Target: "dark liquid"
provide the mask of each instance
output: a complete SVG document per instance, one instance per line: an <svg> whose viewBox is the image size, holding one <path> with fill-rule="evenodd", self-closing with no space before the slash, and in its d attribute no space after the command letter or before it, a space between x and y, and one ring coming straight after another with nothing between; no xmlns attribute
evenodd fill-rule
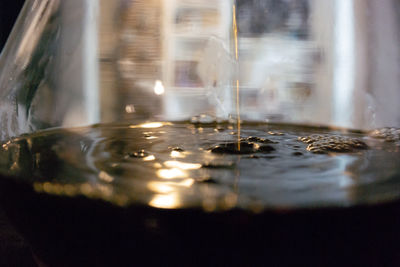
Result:
<svg viewBox="0 0 400 267"><path fill-rule="evenodd" d="M351 255L357 264L365 257L371 261L364 252L375 255L379 262L397 260L397 247L386 248L398 234L394 227L398 221L396 204L400 191L400 152L397 143L374 138L361 133L343 133L326 129L285 125L244 124L241 131L240 151L234 130L227 124L152 124L137 125L101 125L89 128L46 131L17 138L3 145L0 154L1 174L6 178L2 179L3 201L10 215L45 260L58 266L122 264L127 261L161 265L163 259L184 265L237 264L299 261L325 263L336 253L336 261ZM387 244L383 252L364 242L368 238ZM349 252L345 247L352 243L360 247ZM286 251L298 258L285 258ZM378 234L384 227L387 234ZM237 258L228 258L234 252ZM321 254L315 256L311 249ZM65 255L65 248L71 251Z"/></svg>

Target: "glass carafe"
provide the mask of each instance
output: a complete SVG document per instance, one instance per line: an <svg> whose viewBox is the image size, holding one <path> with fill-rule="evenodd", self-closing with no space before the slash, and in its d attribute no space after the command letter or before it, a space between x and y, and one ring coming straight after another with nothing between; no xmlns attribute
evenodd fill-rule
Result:
<svg viewBox="0 0 400 267"><path fill-rule="evenodd" d="M3 201L10 216L32 244L37 255L47 263L58 266L121 264L127 260L159 265L164 257L169 262L193 265L265 263L262 255L267 255L272 263L300 261L322 264L327 263L327 257L338 264L345 263L350 251L340 246L344 242L354 247L354 264L397 260L397 247L390 240L400 235L396 229L400 178L400 87L400 2L395 0L70 0L27 0L0 59L0 171ZM285 243L295 239L296 247L287 248L295 258L285 257ZM387 245L378 249L366 241L367 237ZM67 245L73 257L63 254L61 244ZM388 228L387 234L370 233L381 228ZM343 241L325 242L340 237ZM331 250L338 254L333 260ZM241 256L225 257L231 253Z"/></svg>

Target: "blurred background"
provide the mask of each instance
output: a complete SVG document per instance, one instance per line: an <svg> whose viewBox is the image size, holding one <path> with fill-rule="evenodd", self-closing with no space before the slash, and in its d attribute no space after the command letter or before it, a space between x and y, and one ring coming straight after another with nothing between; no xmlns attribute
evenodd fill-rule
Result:
<svg viewBox="0 0 400 267"><path fill-rule="evenodd" d="M0 139L53 126L67 127L119 121L132 122L143 120L157 120L180 121L203 115L226 120L236 116L236 79L240 84L240 111L242 120L326 125L365 130L388 126L400 127L400 115L398 111L400 100L400 48L400 1L394 0L348 0L153 0L71 0L67 1L48 1L49 5L33 4L26 17L38 24L21 23L19 32L14 37L21 47L9 47L5 63L9 72L3 72L0 113L9 119L0 128L9 130L1 132ZM238 59L235 59L236 44L233 23L237 26ZM2 100L15 97L17 90L20 101L15 109L16 101ZM12 108L20 111L13 115L9 112Z"/></svg>
<svg viewBox="0 0 400 267"><path fill-rule="evenodd" d="M1 51L7 39L12 27L13 26L21 8L24 2L24 0L4 0L0 1L0 51Z"/></svg>
<svg viewBox="0 0 400 267"><path fill-rule="evenodd" d="M400 38L400 3L395 0L383 0L378 3L372 0L239 0L235 1L157 0L114 1L100 0L99 42L100 72L98 103L100 107L99 114L90 116L102 121L129 120L141 115L152 114L168 120L179 120L204 113L223 118L227 118L235 114L235 79L240 80L240 109L243 120L252 120L331 125L349 128L364 129L400 125L400 116L397 110L400 100L400 52L398 45ZM232 28L232 12L236 14L238 33L238 62L232 62L234 49L234 36ZM118 20L109 14L118 14Z"/></svg>

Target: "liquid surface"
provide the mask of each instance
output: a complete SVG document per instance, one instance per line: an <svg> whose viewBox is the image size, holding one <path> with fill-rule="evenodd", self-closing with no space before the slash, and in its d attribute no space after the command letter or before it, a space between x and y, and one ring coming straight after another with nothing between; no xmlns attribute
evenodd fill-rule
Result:
<svg viewBox="0 0 400 267"><path fill-rule="evenodd" d="M134 125L97 125L93 127L49 130L13 139L0 147L0 175L31 185L37 193L58 195L68 197L84 196L109 202L119 206L144 205L166 209L189 208L199 208L209 212L237 208L260 212L266 209L286 209L351 206L361 204L375 204L395 200L400 196L400 147L398 141L384 138L375 131L371 135L302 126L255 124L242 124L240 146L238 144L236 128L227 124L153 123Z"/></svg>

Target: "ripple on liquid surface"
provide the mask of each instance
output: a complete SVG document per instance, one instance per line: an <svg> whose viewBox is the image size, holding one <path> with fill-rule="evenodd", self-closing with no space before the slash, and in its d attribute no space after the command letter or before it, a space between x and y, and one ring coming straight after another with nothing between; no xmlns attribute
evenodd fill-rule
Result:
<svg viewBox="0 0 400 267"><path fill-rule="evenodd" d="M80 195L113 203L120 206L136 204L166 209L189 208L200 208L208 212L236 208L252 210L263 208L301 208L327 206L343 206L391 200L399 196L398 188L400 167L400 150L393 143L381 141L380 136L354 133L341 133L325 129L285 125L244 124L242 128L241 151L238 150L236 136L230 134L228 124L221 123L204 125L185 123L147 123L136 125L101 125L94 127L45 131L20 137L3 144L0 150L0 171L3 175L31 184L36 192L71 197Z"/></svg>

